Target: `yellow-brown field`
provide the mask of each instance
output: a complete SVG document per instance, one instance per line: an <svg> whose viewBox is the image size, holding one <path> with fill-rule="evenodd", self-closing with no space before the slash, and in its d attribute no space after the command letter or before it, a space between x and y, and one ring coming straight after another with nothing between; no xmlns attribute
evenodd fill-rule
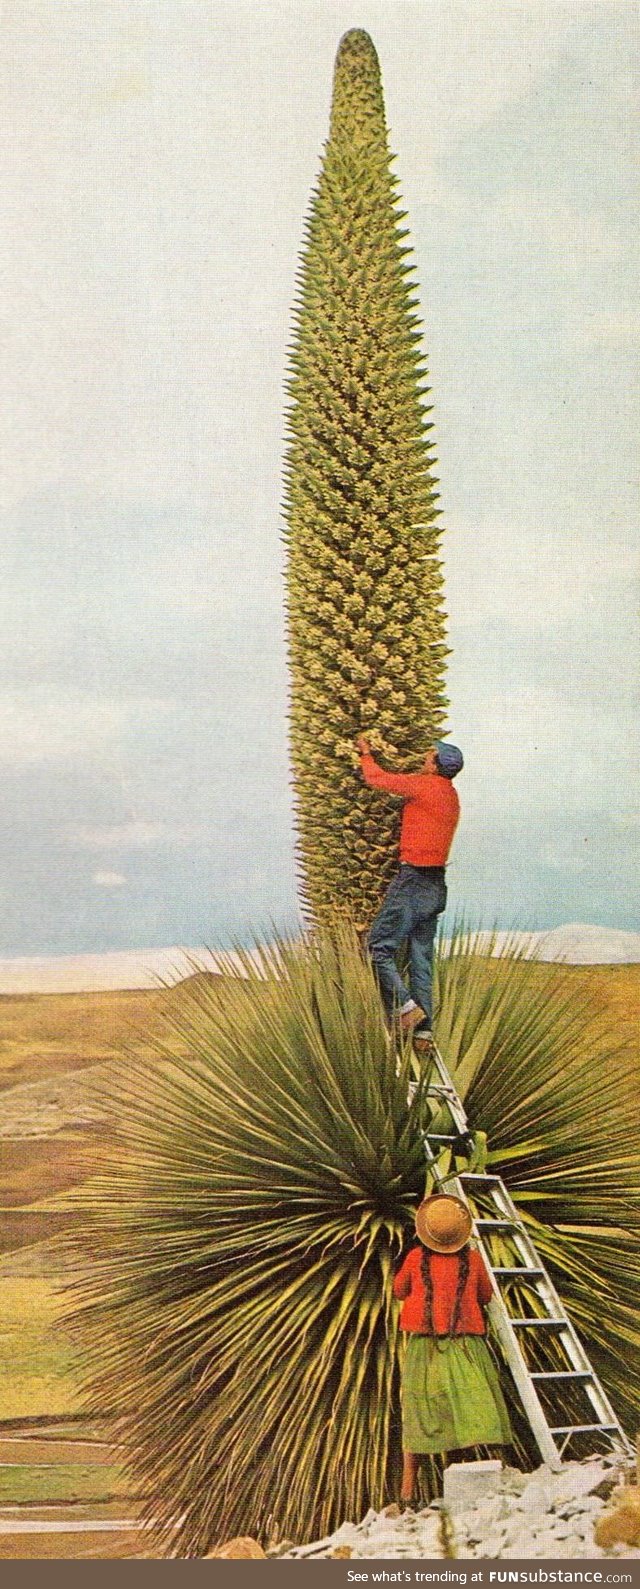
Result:
<svg viewBox="0 0 640 1589"><path fill-rule="evenodd" d="M103 1061L125 1042L143 1051L147 1045L147 1035L158 1029L165 1009L175 996L172 990L122 990L88 993L0 995L0 1090L22 1083L49 1080L55 1075L85 1069Z"/></svg>

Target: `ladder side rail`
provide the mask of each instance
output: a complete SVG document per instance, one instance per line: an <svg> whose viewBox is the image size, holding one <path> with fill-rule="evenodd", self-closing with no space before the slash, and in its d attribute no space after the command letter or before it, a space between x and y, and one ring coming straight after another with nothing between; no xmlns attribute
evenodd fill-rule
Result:
<svg viewBox="0 0 640 1589"><path fill-rule="evenodd" d="M547 1317L558 1321L559 1327L557 1338L574 1372L585 1375L584 1389L603 1429L611 1429L625 1454L632 1455L633 1449L598 1378L593 1370L586 1352L501 1176L474 1177L478 1181L485 1178L487 1193L510 1225L510 1239L524 1267L543 1271L527 1281L545 1308ZM543 1458L551 1466L561 1465L561 1458L515 1331L492 1262L487 1239L474 1221L474 1236L482 1252L490 1277L493 1293L489 1311L493 1328L499 1339ZM442 1056L434 1044L433 1062L438 1076L438 1083L427 1082L426 1093L448 1109L455 1127L463 1136L469 1132L467 1116ZM428 1168L435 1170L438 1156L430 1145L428 1129L422 1133ZM445 1180L455 1187L456 1193L468 1207L468 1201L461 1178L449 1174ZM570 1436L562 1442L562 1452Z"/></svg>
<svg viewBox="0 0 640 1589"><path fill-rule="evenodd" d="M488 1309L489 1320L502 1348L543 1461L554 1471L560 1471L562 1464L554 1439L550 1432L543 1408L532 1381L508 1314L498 1283L488 1260L481 1234L476 1231L474 1221L474 1235L487 1265L493 1292L493 1297ZM468 1200L461 1182L457 1178L454 1182L456 1194L468 1206Z"/></svg>
<svg viewBox="0 0 640 1589"><path fill-rule="evenodd" d="M539 1295L549 1316L564 1320L567 1316L560 1299L552 1287L534 1243L522 1222L520 1215L500 1177L493 1175L488 1178L487 1192L493 1199L500 1213L511 1227L508 1233L509 1239L525 1269L538 1270L536 1278L523 1276L523 1280ZM484 1248L485 1235L481 1230L479 1234L483 1239L483 1249L488 1266L492 1272L501 1266L494 1265L489 1251ZM511 1278L518 1278L515 1273Z"/></svg>
<svg viewBox="0 0 640 1589"><path fill-rule="evenodd" d="M501 1345L504 1356L514 1381L525 1413L537 1444L543 1462L554 1471L561 1471L562 1463L543 1408L537 1395L518 1342L509 1320L504 1303L492 1278L494 1296L487 1310L492 1328Z"/></svg>
<svg viewBox="0 0 640 1589"><path fill-rule="evenodd" d="M446 1107L450 1114L456 1131L461 1134L465 1134L469 1129L466 1114L460 1102L450 1090L436 1086L429 1086L425 1089L427 1097L433 1097L441 1106Z"/></svg>
<svg viewBox="0 0 640 1589"><path fill-rule="evenodd" d="M546 1306L550 1315L563 1318L565 1326L562 1332L562 1345L574 1369L589 1371L590 1382L585 1385L586 1394L601 1423L615 1424L626 1446L629 1444L611 1403L599 1380L593 1371L589 1358L561 1299L545 1267L543 1278L533 1284L533 1288ZM502 1208L518 1220L518 1212L505 1185L500 1178L499 1185L499 1201ZM535 1245L527 1233L525 1238L535 1254Z"/></svg>
<svg viewBox="0 0 640 1589"><path fill-rule="evenodd" d="M567 1319L566 1330L562 1332L565 1337L563 1344L566 1354L576 1370L588 1372L589 1377L584 1384L584 1391L600 1423L607 1425L615 1425L626 1448L631 1452L631 1446L628 1441L613 1407L604 1389L590 1364L587 1354L569 1319Z"/></svg>
<svg viewBox="0 0 640 1589"><path fill-rule="evenodd" d="M493 1272L488 1264L495 1297L489 1307L489 1313L493 1327L499 1339L543 1459L558 1470L561 1465L561 1458L573 1432L578 1432L580 1425L565 1436L558 1454L550 1420L552 1415L544 1410L535 1391L536 1383L526 1363ZM611 1444L617 1443L624 1455L632 1456L632 1448L609 1401L592 1369L584 1369L583 1388L596 1414L597 1424L583 1427L599 1428ZM563 1325L558 1337L569 1360L572 1360L571 1345L572 1327ZM549 1441L560 1460L556 1463L551 1459ZM543 1422L538 1422L536 1407Z"/></svg>
<svg viewBox="0 0 640 1589"><path fill-rule="evenodd" d="M441 1054L434 1043L433 1060L438 1077L437 1087L442 1090L446 1096L441 1100L448 1106L457 1129L462 1133L466 1133L469 1129L468 1119L462 1102ZM427 1094L431 1089L427 1083Z"/></svg>
<svg viewBox="0 0 640 1589"><path fill-rule="evenodd" d="M477 1230L474 1222L474 1235L485 1260L494 1293L489 1311L492 1327L500 1342L527 1417L543 1460L557 1472L562 1465L562 1455L571 1437L566 1434L558 1453L550 1422L537 1394L534 1379L527 1365L507 1308L483 1233ZM603 1434L613 1445L616 1441L624 1456L632 1454L631 1447L575 1333L559 1297L542 1267L543 1283L548 1281L547 1316L556 1319L560 1327L556 1338L563 1347L567 1360L574 1364L574 1371L584 1373L584 1388L594 1409ZM542 1266L534 1245L519 1223L518 1216L504 1185L500 1183L505 1203L510 1205L511 1236L517 1240L520 1235L521 1256L534 1259L538 1271ZM468 1200L460 1178L447 1175L447 1184L453 1183L457 1195L468 1205ZM437 1160L425 1134L424 1143L428 1165L433 1168ZM494 1183L500 1181L498 1177L486 1177ZM539 1280L531 1288L539 1290Z"/></svg>
<svg viewBox="0 0 640 1589"><path fill-rule="evenodd" d="M572 1434L565 1435L559 1453L549 1419L537 1395L535 1384L512 1325L510 1317L481 1232L476 1232L477 1237L489 1272L494 1294L489 1311L493 1328L499 1340L543 1459L558 1472L562 1464L562 1456ZM613 1444L616 1439L625 1454L631 1454L631 1447L575 1333L555 1289L549 1283L552 1305L548 1315L563 1322L557 1336L569 1361L585 1373L584 1389L595 1411L603 1436ZM538 1283L531 1288L539 1291Z"/></svg>

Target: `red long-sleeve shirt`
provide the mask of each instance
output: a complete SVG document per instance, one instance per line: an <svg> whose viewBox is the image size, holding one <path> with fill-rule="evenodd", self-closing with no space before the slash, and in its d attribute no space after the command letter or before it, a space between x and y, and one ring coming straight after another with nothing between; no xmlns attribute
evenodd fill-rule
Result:
<svg viewBox="0 0 640 1589"><path fill-rule="evenodd" d="M366 783L371 786L404 797L400 839L400 860L416 866L442 866L446 864L460 812L459 798L451 780L437 773L391 773L380 767L369 752L362 752L361 757L361 770Z"/></svg>
<svg viewBox="0 0 640 1589"><path fill-rule="evenodd" d="M409 1252L396 1275L393 1284L394 1296L403 1302L399 1323L402 1330L412 1333L448 1335L456 1298L460 1261L459 1254L429 1253L431 1280L431 1321L428 1316L427 1301L422 1276L422 1247L414 1247ZM482 1256L476 1248L469 1250L469 1272L462 1295L455 1334L485 1335L486 1331L484 1309L492 1297L492 1286Z"/></svg>

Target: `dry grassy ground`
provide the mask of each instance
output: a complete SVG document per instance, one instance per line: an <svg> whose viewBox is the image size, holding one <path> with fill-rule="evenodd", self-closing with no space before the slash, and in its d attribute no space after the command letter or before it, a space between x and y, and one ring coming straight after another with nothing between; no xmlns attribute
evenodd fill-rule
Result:
<svg viewBox="0 0 640 1589"><path fill-rule="evenodd" d="M79 1421L80 1405L71 1347L61 1322L60 1265L55 1238L71 1217L58 1208L57 1199L92 1174L106 1143L105 1126L92 1093L91 1080L124 1046L151 1054L167 1013L180 995L179 989L83 994L0 996L0 1560L21 1557L131 1556L142 1554L142 1540L129 1526L136 1507L122 1496L122 1480L108 1447ZM577 998L594 1000L622 1043L637 1054L640 1046L640 965L622 966L558 966L555 974ZM18 1516L36 1522L44 1517L57 1519L63 1531L44 1534L6 1533L7 1519ZM103 1530L64 1533L65 1520L103 1521ZM532 980L547 974L547 968L524 963L521 975ZM495 963L487 961L487 976L496 975Z"/></svg>
<svg viewBox="0 0 640 1589"><path fill-rule="evenodd" d="M42 1276L14 1276L0 1275L0 1424L42 1415L59 1417L80 1412L73 1368L72 1350L60 1322L62 1300L54 1281Z"/></svg>
<svg viewBox="0 0 640 1589"><path fill-rule="evenodd" d="M56 1075L84 1069L102 1061L125 1043L130 1043L143 1052L147 1046L147 1034L159 1029L165 1008L177 996L171 989L66 994L0 995L0 1091L28 1081L49 1080Z"/></svg>
<svg viewBox="0 0 640 1589"><path fill-rule="evenodd" d="M594 1000L623 1043L640 1059L640 964L600 966L560 966L556 968L558 977L569 987L575 990L576 998L587 997ZM525 968L527 974L538 977L542 970L534 964Z"/></svg>

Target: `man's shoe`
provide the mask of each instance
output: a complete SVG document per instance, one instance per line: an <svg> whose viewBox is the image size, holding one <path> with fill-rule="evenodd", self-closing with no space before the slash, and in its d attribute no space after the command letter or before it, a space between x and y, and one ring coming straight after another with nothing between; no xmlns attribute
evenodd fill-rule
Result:
<svg viewBox="0 0 640 1589"><path fill-rule="evenodd" d="M417 1029L413 1033L413 1043L414 1051L422 1058L430 1058L434 1056L435 1052L435 1041L431 1030L426 1024L422 1026L418 1025Z"/></svg>
<svg viewBox="0 0 640 1589"><path fill-rule="evenodd" d="M415 1027L425 1022L425 1015L423 1010L419 1006L415 1006L399 1014L398 1023L401 1031L404 1035L408 1035L413 1031Z"/></svg>

